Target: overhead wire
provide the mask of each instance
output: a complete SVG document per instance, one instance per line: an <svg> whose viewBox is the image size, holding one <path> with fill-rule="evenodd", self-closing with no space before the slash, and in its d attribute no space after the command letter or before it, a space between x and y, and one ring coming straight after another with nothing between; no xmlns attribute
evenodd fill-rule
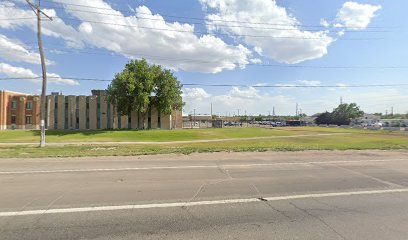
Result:
<svg viewBox="0 0 408 240"><path fill-rule="evenodd" d="M244 24L259 25L284 26L293 27L318 28L327 29L330 27L319 25L305 25L290 23L280 23L258 22L240 21L217 19L211 19L204 18L190 17L171 15L159 14L163 17L168 17L178 19L185 19L205 21L207 23L199 22L189 23L192 24L199 24L212 25L233 27L252 28L267 29L269 28L262 28L250 26L244 26L240 25L236 26L226 25L221 25L213 23L209 23L208 21L215 22L240 23ZM97 9L109 11L117 11L130 13L134 14L135 12L128 9L117 9L100 7L78 4L69 3L57 1L50 1L44 0L42 1L52 5L64 5L92 9ZM84 12L98 14L116 16L122 16L124 15L106 13L76 9L71 9L64 7L59 7L51 6L51 8L61 9L73 11ZM367 29L377 29L396 28L394 27L385 27L371 26L366 26ZM138 18L142 19L146 19L158 21L163 21L160 19L139 17ZM153 16L149 13L145 13L139 12L137 14L142 15ZM387 31L371 31L361 30L361 32L389 32ZM281 30L299 30L297 29L286 29L270 28L270 29ZM360 32L360 30L343 30L349 32ZM10 2L14 2L15 1L7 0ZM305 30L308 31L313 31L311 30ZM323 31L321 30L315 30L318 31Z"/></svg>
<svg viewBox="0 0 408 240"><path fill-rule="evenodd" d="M241 21L233 20L215 19L211 19L211 21L216 22L242 23L258 25L264 25L283 26L287 26L308 27L323 28L327 28L327 27L320 25L306 25L296 24L280 23L258 22ZM80 7L87 8L104 10L113 11L129 12L134 13L134 11L130 11L129 9L117 9L101 7L92 6L80 4L68 3L59 1L55 1L43 0L43 2L45 2L56 5L60 4L63 5ZM182 16L160 14L160 16L173 18L197 20L206 21L210 19L205 18L190 17ZM386 27L370 26L366 27L369 28L396 28L394 27ZM148 13L137 13L143 15L152 15Z"/></svg>
<svg viewBox="0 0 408 240"><path fill-rule="evenodd" d="M369 84L347 85L342 86L338 85L297 85L287 84L265 85L254 85L232 84L213 84L191 83L182 83L183 86L191 86L214 87L235 87L258 88L356 88L379 87L387 87L404 86L408 86L408 84L401 83L389 84ZM46 78L55 79L67 79L79 81L105 82L112 82L112 79L88 78L76 77L64 76L56 77L50 76ZM0 81L20 80L33 79L37 79L42 77L21 77L19 78L0 78Z"/></svg>
<svg viewBox="0 0 408 240"><path fill-rule="evenodd" d="M53 46L58 46L58 48L46 48L44 49L51 53L62 54L80 54L97 55L114 56L112 55L121 56L133 56L133 58L138 59L145 58L143 59L154 61L152 60L157 60L179 62L190 62L208 64L221 64L223 61L208 61L196 59L188 58L172 58L164 56L155 55L147 54L142 52L137 54L124 52L118 53L117 52L101 50L85 51L77 49L61 48L57 45L53 44L46 44ZM390 65L388 66L368 66L360 65L362 66L342 65L333 66L327 65L285 65L279 64L255 63L251 63L249 62L243 65L248 66L269 67L284 68L299 68L322 69L385 69L408 69L408 65L406 66L401 65L399 66L395 65L395 66ZM27 44L37 44L35 43L24 43ZM234 64L240 64L235 62Z"/></svg>
<svg viewBox="0 0 408 240"><path fill-rule="evenodd" d="M293 28L263 27L249 26L241 25L227 25L219 24L208 22L191 22L185 21L183 22L178 22L181 24L189 24L209 26L223 27L236 28L246 28L264 30L271 30L294 31L303 31L295 25L285 25ZM127 17L121 14L114 14L91 11L85 10L76 9L61 7L51 7L57 9L76 12L81 12L94 14L101 15L121 17ZM340 30L343 32L348 32L346 33L355 32L361 32L382 33L389 32L391 31L379 30ZM161 21L159 22L166 21L163 19L154 18L148 17L142 17L135 15L131 15L137 19L156 21ZM322 32L324 29L304 29L304 31L313 32ZM144 15L143 13L139 13L137 14ZM316 28L316 25L311 27ZM153 15L145 14L151 16Z"/></svg>

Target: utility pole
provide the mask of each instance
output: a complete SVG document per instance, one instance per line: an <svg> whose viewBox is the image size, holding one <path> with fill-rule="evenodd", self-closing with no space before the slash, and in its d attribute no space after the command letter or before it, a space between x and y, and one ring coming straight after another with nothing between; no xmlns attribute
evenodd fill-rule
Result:
<svg viewBox="0 0 408 240"><path fill-rule="evenodd" d="M240 114L240 109L237 109L237 115L239 118Z"/></svg>
<svg viewBox="0 0 408 240"><path fill-rule="evenodd" d="M343 103L343 99L341 95L340 100L340 105L344 104Z"/></svg>
<svg viewBox="0 0 408 240"><path fill-rule="evenodd" d="M296 112L295 116L298 117L298 103L296 103Z"/></svg>
<svg viewBox="0 0 408 240"><path fill-rule="evenodd" d="M193 120L194 122L193 123L195 128L196 119L195 121L196 117L196 112L195 114L196 109L194 109L194 113L193 117L194 115Z"/></svg>
<svg viewBox="0 0 408 240"><path fill-rule="evenodd" d="M38 0L38 5L36 5L30 2L30 0L26 0L26 1L36 15L37 17L37 34L38 44L41 62L42 68L42 90L40 106L40 129L41 133L40 138L40 147L45 147L45 119L46 111L45 107L46 103L47 78L46 65L43 47L43 45L41 33L41 15L43 15L49 19L49 20L53 20L52 18L45 13L40 9L40 0Z"/></svg>
<svg viewBox="0 0 408 240"><path fill-rule="evenodd" d="M213 112L213 106L211 102L211 118L212 120Z"/></svg>

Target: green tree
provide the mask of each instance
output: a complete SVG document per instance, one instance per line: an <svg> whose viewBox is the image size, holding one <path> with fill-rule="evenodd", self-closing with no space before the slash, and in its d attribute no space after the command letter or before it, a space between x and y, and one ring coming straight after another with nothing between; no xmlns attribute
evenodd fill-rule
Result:
<svg viewBox="0 0 408 240"><path fill-rule="evenodd" d="M353 119L361 117L365 114L360 109L355 102L350 104L344 103L345 104L341 104L335 109L331 113L326 111L326 112L319 115L317 117L315 120L316 125L317 124L327 124L346 125L350 124L351 119Z"/></svg>
<svg viewBox="0 0 408 240"><path fill-rule="evenodd" d="M315 123L319 125L324 124L330 124L331 122L331 113L330 113L326 111L326 112L320 114L316 117L315 122Z"/></svg>
<svg viewBox="0 0 408 240"><path fill-rule="evenodd" d="M160 114L171 114L175 110L182 110L183 104L181 95L182 93L182 85L173 74L170 70L164 69L164 70L159 66L153 66L152 68L155 79L155 89L154 91L155 95L154 100L154 104L156 107ZM181 119L177 119L177 115L176 114L175 125L177 125L177 121L181 121Z"/></svg>
<svg viewBox="0 0 408 240"><path fill-rule="evenodd" d="M182 85L173 74L171 71L156 65L150 66L145 59L140 60L133 60L126 64L124 70L116 74L114 79L107 89L107 99L109 103L113 104L119 114L130 116L132 111L137 111L139 122L138 129L146 129L145 120L150 106L154 105L160 113L171 114L172 110L181 110L183 104L181 96L181 91Z"/></svg>
<svg viewBox="0 0 408 240"><path fill-rule="evenodd" d="M332 122L333 124L342 125L346 125L350 124L351 119L353 119L361 117L364 115L364 112L360 110L356 103L349 103L351 104L343 103L345 104L341 104L335 109L334 110L331 115L332 117Z"/></svg>

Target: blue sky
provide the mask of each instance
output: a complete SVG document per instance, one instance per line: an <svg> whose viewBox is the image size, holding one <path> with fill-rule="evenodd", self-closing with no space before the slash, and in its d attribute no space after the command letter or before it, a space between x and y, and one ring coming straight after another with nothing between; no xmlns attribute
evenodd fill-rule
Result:
<svg viewBox="0 0 408 240"><path fill-rule="evenodd" d="M380 1L370 0L360 1L316 0L312 1L294 0L194 0L190 1L180 0L167 1L131 0L112 1L94 0L42 0L42 6L48 14L55 17L53 22L44 21L44 41L50 79L47 92L60 91L66 94L90 94L90 89L104 89L109 82L80 81L69 77L112 79L115 73L121 71L128 59L145 57L152 63L161 64L174 70L175 74L182 83L244 85L300 85L311 86L328 85L339 86L335 88L273 88L184 86L185 113L190 113L194 108L199 113L208 113L213 102L213 112L220 114L236 114L238 110L252 114L267 114L274 106L277 114L294 114L296 102L308 114L330 110L339 103L340 95L347 102L356 102L367 112L384 112L392 107L397 112L404 113L408 111L408 86L357 88L347 87L351 85L382 84L405 84L408 68L381 68L391 66L407 66L408 49L405 42L408 35L405 10L408 6L408 1ZM41 87L39 80L34 78L41 75L37 47L34 14L22 0L0 2L0 78L17 77L21 79L0 82L0 89L4 89L38 94ZM355 68L311 68L307 66L320 67L324 66L335 67L350 66ZM362 66L379 68L358 68Z"/></svg>

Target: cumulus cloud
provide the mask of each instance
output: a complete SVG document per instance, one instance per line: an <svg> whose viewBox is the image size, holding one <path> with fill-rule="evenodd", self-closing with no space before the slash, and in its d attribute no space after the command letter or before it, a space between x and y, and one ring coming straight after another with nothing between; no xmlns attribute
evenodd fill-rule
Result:
<svg viewBox="0 0 408 240"><path fill-rule="evenodd" d="M335 40L325 31L320 31L314 32L300 30L298 21L286 11L286 9L277 5L276 1L264 0L247 0L243 1L231 0L200 0L205 9L212 11L207 15L208 29L214 32L217 31L226 32L236 39L243 40L246 44L251 45L258 54L266 56L279 62L293 64L308 60L320 58L327 54L329 45ZM266 23L265 25L253 24L242 24L242 22L255 23Z"/></svg>
<svg viewBox="0 0 408 240"><path fill-rule="evenodd" d="M0 57L7 61L24 62L34 64L40 64L40 55L29 50L25 47L23 43L20 42L16 39L11 39L4 35L0 34ZM56 63L46 60L46 63L51 65Z"/></svg>
<svg viewBox="0 0 408 240"><path fill-rule="evenodd" d="M257 99L261 97L258 93L258 91L256 88L252 87L250 87L246 89L241 89L237 87L232 87L231 91L229 92L229 96L238 98L247 99Z"/></svg>
<svg viewBox="0 0 408 240"><path fill-rule="evenodd" d="M349 1L344 3L342 7L339 11L337 15L337 20L339 23L335 26L343 27L354 30L361 30L367 28L371 21L374 16L375 18L375 13L382 8L380 5L362 4L353 1Z"/></svg>
<svg viewBox="0 0 408 240"><path fill-rule="evenodd" d="M153 13L145 6L140 6L135 9L135 15L125 16L119 11L114 10L109 4L101 0L88 1L84 0L79 0L75 3L95 8L91 11L101 14L76 11L64 4L70 4L70 0L62 0L65 11L80 22L76 28L64 23L61 18L56 17L52 23L44 21L44 34L50 36L64 39L69 46L80 48L87 45L112 51L130 58L148 58L152 63L160 64L173 69L209 73L216 73L226 70L232 70L238 67L243 68L248 64L251 51L242 45L231 45L214 36L205 34L200 36L195 33L194 25L168 22L161 16ZM6 7L1 3L0 8L0 15L7 17L32 17L33 13L28 10L23 10L13 5ZM27 26L33 29L35 21L29 19L25 21L0 21L0 27L11 29ZM51 16L57 16L54 9L44 9Z"/></svg>
<svg viewBox="0 0 408 240"><path fill-rule="evenodd" d="M32 72L32 70L26 68L13 66L9 64L5 63L0 63L0 74L3 74L9 77L17 78L21 78L23 80L28 80L37 83L41 83L41 81L40 76ZM48 82L51 84L72 85L78 85L80 84L76 81L71 79L65 79L58 75L59 74L52 73L48 73Z"/></svg>
<svg viewBox="0 0 408 240"><path fill-rule="evenodd" d="M210 93L209 95L203 88L184 88L183 93L182 95L183 99L192 100L202 100L206 98L210 97Z"/></svg>
<svg viewBox="0 0 408 240"><path fill-rule="evenodd" d="M255 59L250 59L250 62L253 64L262 64L262 60L258 58L253 58Z"/></svg>
<svg viewBox="0 0 408 240"><path fill-rule="evenodd" d="M37 31L37 27L35 19L35 14L30 10L26 10L19 8L16 4L9 2L2 2L0 5L0 15L5 19L10 18L11 20L4 20L0 21L0 28L3 28L13 30L19 29L23 27L27 27L33 30L33 31ZM44 35L62 39L64 39L68 46L75 47L84 47L80 34L72 26L65 24L62 20L58 18L54 18L52 22L47 20L42 21L42 32ZM57 17L55 10L51 9L43 9L49 16L53 17ZM12 20L15 18L27 18L25 19L21 19L17 21Z"/></svg>
<svg viewBox="0 0 408 240"><path fill-rule="evenodd" d="M20 67L15 67L11 65L4 63L0 63L0 73L5 75L9 77L16 78L37 78L38 76L39 75L35 74L29 69L24 68ZM29 79L33 81L39 81L36 79Z"/></svg>
<svg viewBox="0 0 408 240"><path fill-rule="evenodd" d="M249 114L257 114L261 113L265 114L272 110L273 105L279 108L281 114L286 113L287 109L292 109L295 103L293 98L278 94L271 95L266 93L262 93L257 89L252 87L244 88L232 87L224 93L218 94L209 94L203 89L201 90L207 93L206 98L182 98L186 102L185 111L183 112L190 112L194 109L201 113L210 113L212 103L214 114L224 115L226 114L232 115L237 114L237 109L240 109L240 114L243 115L245 111Z"/></svg>
<svg viewBox="0 0 408 240"><path fill-rule="evenodd" d="M298 80L297 82L301 84L301 85L308 86L317 86L321 85L321 82L320 81L310 80Z"/></svg>

